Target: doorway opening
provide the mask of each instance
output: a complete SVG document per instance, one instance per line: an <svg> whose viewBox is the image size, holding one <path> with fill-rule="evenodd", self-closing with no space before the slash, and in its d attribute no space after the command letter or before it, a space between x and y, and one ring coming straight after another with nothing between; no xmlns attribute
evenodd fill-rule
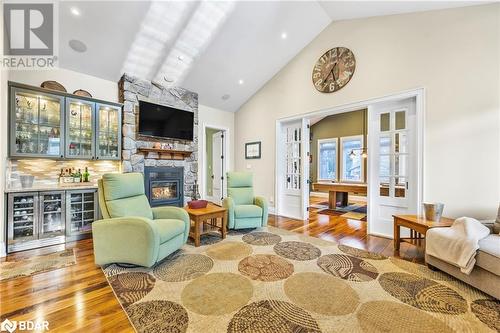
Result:
<svg viewBox="0 0 500 333"><path fill-rule="evenodd" d="M325 215L364 222L367 220L367 162L368 158L367 143L367 108L363 109L310 118L310 138L309 145L310 155L309 159L310 167L309 180L309 212L313 212L319 215ZM366 228L366 224L358 223Z"/></svg>
<svg viewBox="0 0 500 333"><path fill-rule="evenodd" d="M225 175L227 171L227 162L228 158L227 153L227 143L228 129L222 128L204 126L203 141L204 142L203 159L203 197L212 202L220 205L226 194L226 179Z"/></svg>
<svg viewBox="0 0 500 333"><path fill-rule="evenodd" d="M276 214L307 221L311 215L311 222L328 227L320 222L339 218L364 233L392 238L392 214L417 214L422 201L423 185L423 89L410 91L306 114L277 121L276 142Z"/></svg>

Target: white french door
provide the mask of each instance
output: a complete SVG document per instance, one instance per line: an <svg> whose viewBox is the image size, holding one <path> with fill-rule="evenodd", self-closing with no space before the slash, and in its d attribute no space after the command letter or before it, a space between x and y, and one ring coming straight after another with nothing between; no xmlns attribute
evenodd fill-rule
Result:
<svg viewBox="0 0 500 333"><path fill-rule="evenodd" d="M280 171L279 174L281 178L278 182L280 187L279 192L278 214L284 216L301 219L307 217L304 213L307 209L307 204L303 195L304 188L307 188L308 174L308 164L305 168L303 162L307 157L308 148L309 142L309 137L304 135L309 131L306 120L300 120L287 123L282 123L280 131L281 148L279 152L280 156L279 158L281 166L279 166Z"/></svg>
<svg viewBox="0 0 500 333"><path fill-rule="evenodd" d="M418 180L416 138L416 107L415 98L408 98L399 101L383 102L369 106L369 128L368 132L369 140L369 174L368 178L369 184L369 233L380 234L388 236L393 236L393 214L413 214L417 212L418 202L417 192Z"/></svg>

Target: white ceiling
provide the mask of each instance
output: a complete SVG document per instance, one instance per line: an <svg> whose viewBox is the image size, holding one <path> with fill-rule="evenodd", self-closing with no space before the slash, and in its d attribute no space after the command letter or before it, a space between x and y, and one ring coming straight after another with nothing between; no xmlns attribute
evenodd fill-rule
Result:
<svg viewBox="0 0 500 333"><path fill-rule="evenodd" d="M199 103L228 111L235 111L333 21L348 19L464 6L483 2L405 1L325 2L313 1L199 2L163 1L159 2L139 1L63 1L59 7L59 51L60 67L73 70L109 80L118 81L123 72L167 85L178 85L199 93ZM68 42L73 39L81 40L87 47L86 52L78 53L69 47ZM76 16L71 13L72 9L77 9L80 15ZM222 95L229 95L229 99L223 99ZM286 39L281 38L283 33L287 35Z"/></svg>

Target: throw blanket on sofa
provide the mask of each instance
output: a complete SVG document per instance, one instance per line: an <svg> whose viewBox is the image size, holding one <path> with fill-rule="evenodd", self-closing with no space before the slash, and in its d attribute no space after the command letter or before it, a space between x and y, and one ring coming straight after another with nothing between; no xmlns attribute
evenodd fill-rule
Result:
<svg viewBox="0 0 500 333"><path fill-rule="evenodd" d="M475 219L466 217L462 217L455 220L451 227L441 228L433 228L427 231L426 236L426 253L432 256L459 267L464 274L470 274L476 262L475 258L476 252L479 248L478 244L480 240L486 237L490 234L490 229L485 226Z"/></svg>

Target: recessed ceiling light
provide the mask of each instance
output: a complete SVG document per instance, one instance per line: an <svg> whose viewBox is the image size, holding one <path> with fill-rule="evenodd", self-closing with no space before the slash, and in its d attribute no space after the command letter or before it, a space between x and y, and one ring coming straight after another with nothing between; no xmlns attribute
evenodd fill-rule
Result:
<svg viewBox="0 0 500 333"><path fill-rule="evenodd" d="M174 80L170 77L164 76L164 80L169 83L172 83Z"/></svg>
<svg viewBox="0 0 500 333"><path fill-rule="evenodd" d="M225 94L221 97L223 101L224 100L228 100L230 97L230 95L229 94Z"/></svg>
<svg viewBox="0 0 500 333"><path fill-rule="evenodd" d="M241 78L238 82L239 85L243 85L244 83L244 82Z"/></svg>
<svg viewBox="0 0 500 333"><path fill-rule="evenodd" d="M281 38L283 39L287 39L287 33L286 32L282 32L281 34Z"/></svg>
<svg viewBox="0 0 500 333"><path fill-rule="evenodd" d="M182 55L180 55L177 57L179 61L183 61L183 59L184 59Z"/></svg>
<svg viewBox="0 0 500 333"><path fill-rule="evenodd" d="M70 12L71 10L71 13L75 16L80 16L81 14L78 8L74 7L71 7Z"/></svg>
<svg viewBox="0 0 500 333"><path fill-rule="evenodd" d="M86 51L87 50L87 46L81 41L79 40L74 39L70 40L68 44L69 44L70 48L77 52L82 53Z"/></svg>

